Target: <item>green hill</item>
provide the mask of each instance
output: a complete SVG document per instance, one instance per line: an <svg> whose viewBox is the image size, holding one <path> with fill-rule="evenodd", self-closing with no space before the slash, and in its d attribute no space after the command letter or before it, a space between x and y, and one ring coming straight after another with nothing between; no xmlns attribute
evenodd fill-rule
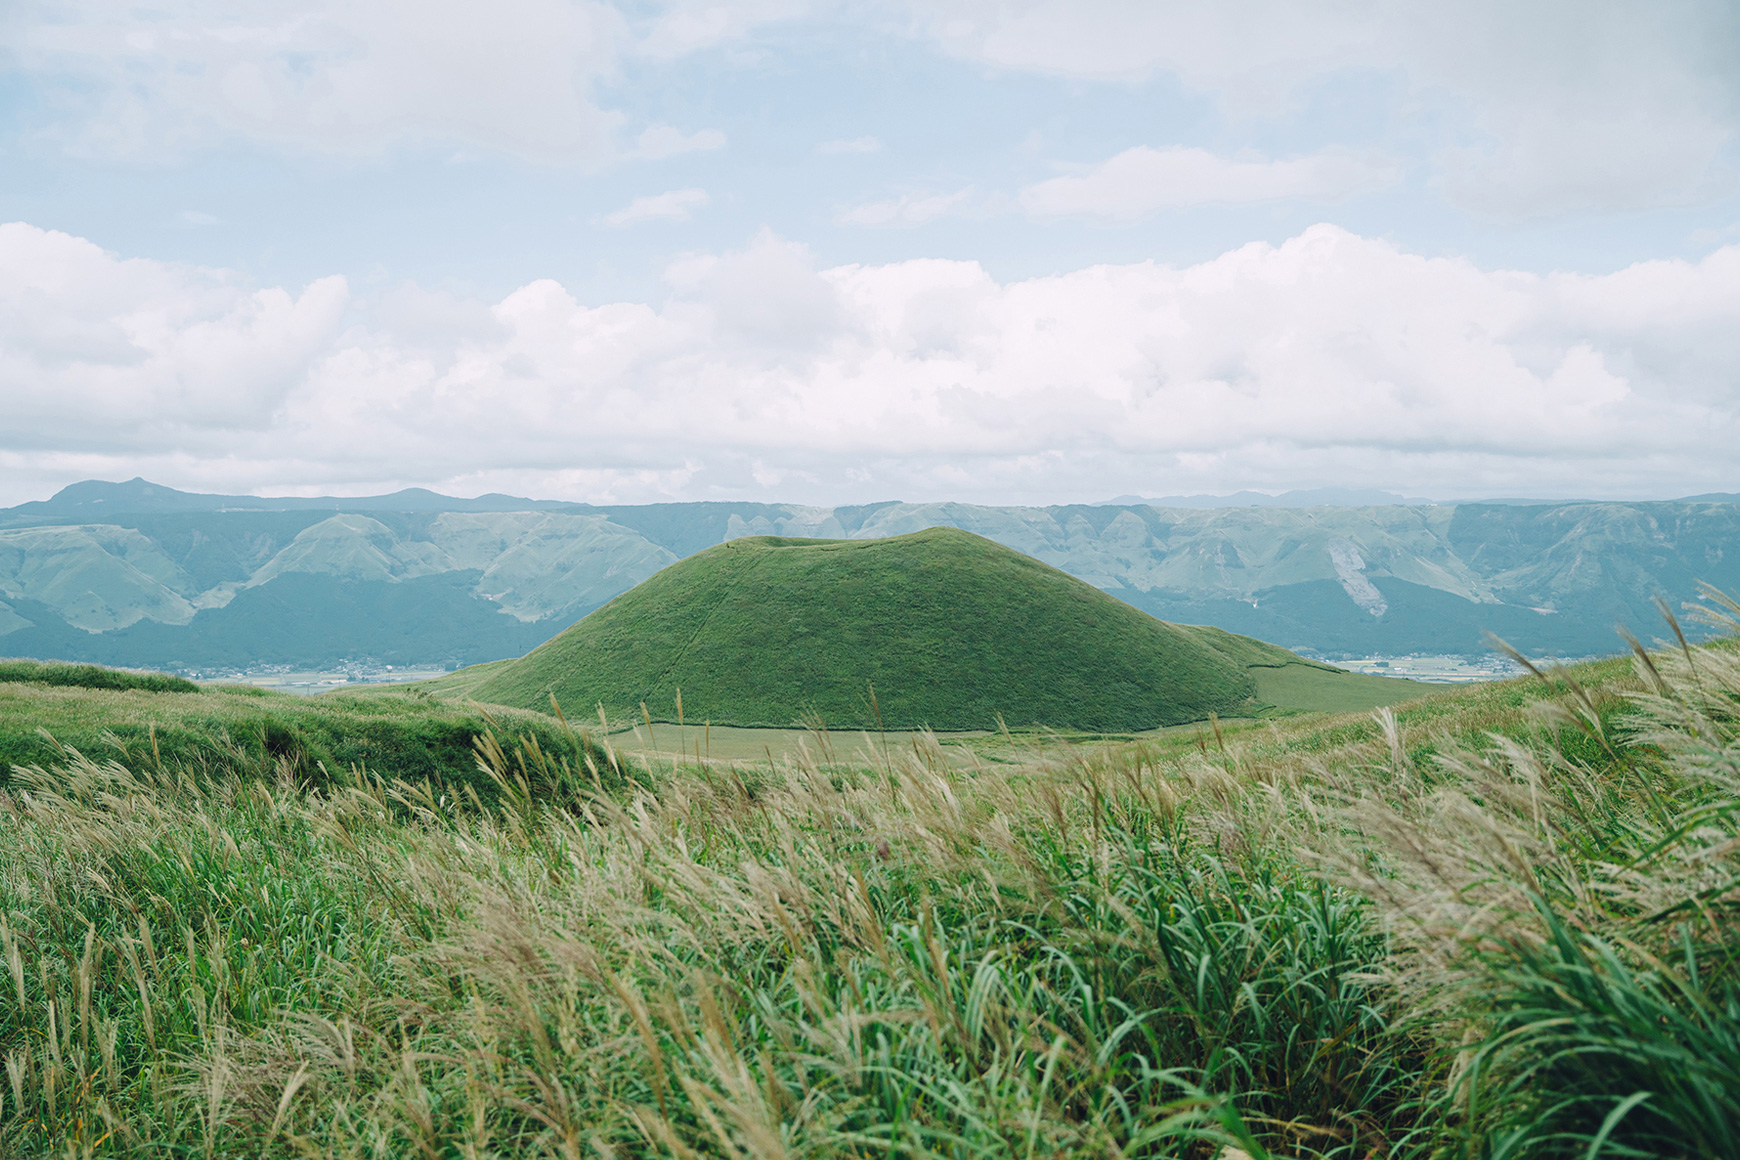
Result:
<svg viewBox="0 0 1740 1160"><path fill-rule="evenodd" d="M831 727L875 728L919 727L956 730L1035 725L1124 732L1255 710L1263 704L1256 673L1275 688L1309 685L1317 709L1326 684L1365 705L1405 699L1426 690L1406 682L1384 682L1381 689L1281 649L1217 629L1185 627L1158 620L1048 565L971 533L941 527L887 539L846 541L747 536L710 549L665 569L519 660L481 666L432 683L430 691L525 708L547 708L552 694L567 709L587 715L600 703L612 718L637 717L643 703L657 720L673 719L680 689L686 719L720 724L785 726L814 711ZM1293 670L1286 682L1272 679L1283 668Z"/></svg>

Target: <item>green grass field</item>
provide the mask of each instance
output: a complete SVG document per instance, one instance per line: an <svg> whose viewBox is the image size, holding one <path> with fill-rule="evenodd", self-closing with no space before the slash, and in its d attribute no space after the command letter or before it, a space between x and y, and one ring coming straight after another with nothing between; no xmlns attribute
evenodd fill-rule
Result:
<svg viewBox="0 0 1740 1160"><path fill-rule="evenodd" d="M24 683L54 687L125 691L196 693L200 690L197 684L183 678L161 673L145 673L105 668L97 665L48 662L24 659L0 659L0 683Z"/></svg>
<svg viewBox="0 0 1740 1160"><path fill-rule="evenodd" d="M60 763L72 749L95 761L117 760L127 765L217 771L281 764L294 778L317 782L361 768L384 776L494 789L478 771L474 739L492 729L508 740L532 738L549 752L568 753L574 738L553 718L502 707L483 709L415 695L298 697L239 686L199 686L177 679L121 673L80 683L47 683L39 670L0 668L0 786L12 767ZM149 691L164 681L169 691Z"/></svg>
<svg viewBox="0 0 1740 1160"><path fill-rule="evenodd" d="M1277 707L1314 707L1334 701L1339 685L1348 704L1374 704L1378 682L1311 663L1279 648L1213 628L1172 625L1155 619L1052 567L964 531L937 527L912 535L860 542L744 537L705 551L664 570L521 659L480 666L425 685L435 695L546 710L553 695L566 709L591 716L596 705L616 720L686 720L744 727L787 727L814 716L833 728L975 730L1043 726L1101 731L1138 730ZM1423 687L1402 681L1386 687L1391 701L1421 695ZM1309 706L1263 697L1258 684L1278 696L1304 695ZM1255 680L1251 665L1288 666L1283 676L1265 671Z"/></svg>
<svg viewBox="0 0 1740 1160"><path fill-rule="evenodd" d="M42 768L14 770L0 800L0 1061L0 1153L19 1156L932 1158L1107 1157L1517 1157L1740 1155L1740 650L1724 645L1437 693L1384 711L1212 720L1125 737L1025 730L956 735L821 733L759 762L706 753L706 726L578 735L557 720L397 694L327 699L10 683L0 738L48 725L106 732ZM306 778L285 755L234 741L262 713L333 738L378 721L483 728L477 795L444 793L445 776ZM207 729L232 743L141 746L144 736ZM795 736L719 731L724 748Z"/></svg>
<svg viewBox="0 0 1740 1160"><path fill-rule="evenodd" d="M1442 695L1442 687L1403 679L1345 672L1310 663L1267 664L1257 663L1248 667L1256 688L1255 698L1258 702L1284 710L1319 712L1348 712L1394 705L1420 697Z"/></svg>

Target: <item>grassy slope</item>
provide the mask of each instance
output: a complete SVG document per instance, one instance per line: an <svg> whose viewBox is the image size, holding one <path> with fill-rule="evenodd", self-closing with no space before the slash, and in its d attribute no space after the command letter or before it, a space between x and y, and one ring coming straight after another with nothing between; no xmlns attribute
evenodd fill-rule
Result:
<svg viewBox="0 0 1740 1160"><path fill-rule="evenodd" d="M720 545L669 568L521 659L431 683L436 694L541 709L553 694L570 711L588 715L600 702L613 718L639 716L642 703L657 720L674 719L679 688L686 718L744 726L787 726L812 709L833 727L866 728L879 724L865 691L874 685L883 724L891 728L988 729L999 723L1127 731L1255 710L1263 700L1248 665L1294 665L1324 673L1269 685L1282 694L1313 681L1313 708L1341 677L1283 650L1218 630L1162 623L1058 570L969 533L938 528L879 541L817 541L755 536ZM1369 704L1372 690L1355 679L1342 685L1360 690L1349 706ZM1398 682L1389 688L1395 701L1419 694L1420 687Z"/></svg>
<svg viewBox="0 0 1740 1160"><path fill-rule="evenodd" d="M1257 701L1277 709L1316 712L1352 712L1392 705L1442 692L1442 687L1405 679L1350 673L1337 667L1305 659L1276 645L1211 626L1191 626L1188 631L1248 671L1255 683Z"/></svg>
<svg viewBox="0 0 1740 1160"><path fill-rule="evenodd" d="M876 541L809 541L759 537L731 541L668 569L559 637L474 687L474 698L529 708L546 704L551 693L571 708L602 703L612 715L633 715L643 702L662 716L672 714L680 687L688 716L739 725L787 725L812 709L834 726L875 726L865 686L875 686L884 723L891 727L990 728L1001 713L1011 725L1044 724L1113 729L1145 728L1238 709L1255 690L1245 673L1183 629L1152 620L1079 580L982 538L945 528L912 535Z"/></svg>
<svg viewBox="0 0 1740 1160"><path fill-rule="evenodd" d="M214 769L265 759L285 758L304 776L361 766L386 777L479 783L472 740L492 726L510 737L535 737L546 752L565 753L572 743L564 729L547 715L496 705L480 706L393 687L304 698L243 686L201 685L165 675L23 661L0 661L0 785L13 765L50 765L64 758L63 746L100 760L115 758ZM791 730L689 730L661 729L648 740L636 733L614 737L614 745L627 754L660 753L698 742L710 756L735 760L798 754L805 733ZM1261 690L1277 673L1320 673L1313 665L1254 670ZM486 675L505 662L466 669L460 677ZM910 739L900 734L891 743L903 746ZM1379 690L1395 699L1396 689Z"/></svg>
<svg viewBox="0 0 1740 1160"><path fill-rule="evenodd" d="M0 797L0 914L22 1001L0 1005L0 1045L11 1067L0 1150L19 1155L542 1155L929 1156L1202 1157L1231 1144L1255 1158L1476 1155L1490 1139L1524 1139L1518 1154L1583 1156L1608 1115L1634 1090L1652 1093L1616 1128L1630 1155L1733 1155L1734 1093L1734 917L1721 907L1672 930L1644 920L1677 896L1629 897L1582 883L1639 842L1672 861L1658 837L1701 799L1662 762L1679 760L1671 738L1630 745L1614 727L1641 718L1618 694L1643 688L1622 663L1576 669L1617 754L1529 709L1543 695L1574 709L1577 697L1523 681L1449 690L1396 711L1393 740L1367 715L1306 716L1085 748L1024 737L985 739L987 762L952 768L918 737L870 766L672 770L652 795L591 799L582 814L512 800L481 814L430 806L412 818L369 790L260 793L261 769L208 791L71 767L29 794ZM1735 781L1737 672L1703 670L1682 686L1716 690L1682 740L1685 760ZM1684 885L1698 897L1736 873L1732 805L1704 814ZM1468 890L1447 934L1410 931L1443 907L1410 906L1412 842ZM1458 772L1425 759L1498 730L1543 764ZM1545 943L1533 904L1494 905L1506 878L1575 913L1580 942ZM1373 900L1313 874L1337 854L1383 861ZM1577 956L1631 938L1650 976L1631 986L1624 963ZM1471 949L1436 974L1430 958L1461 938ZM1521 866L1479 862L1491 834L1496 855L1526 850ZM1484 1084L1479 1117L1450 1081ZM1496 1070L1451 1066L1477 1050ZM1413 972L1400 993L1377 980Z"/></svg>
<svg viewBox="0 0 1740 1160"><path fill-rule="evenodd" d="M1258 700L1281 708L1317 712L1350 712L1394 705L1421 697L1441 694L1443 687L1397 678L1353 673L1313 664L1286 664L1282 665L1253 665L1249 670L1256 681Z"/></svg>
<svg viewBox="0 0 1740 1160"><path fill-rule="evenodd" d="M415 695L303 698L244 687L207 686L193 693L93 688L5 680L0 672L0 785L12 766L49 765L63 759L62 745L96 759L218 769L283 758L302 776L317 776L320 763L332 774L357 765L387 777L479 783L472 739L491 726L483 710ZM547 752L565 753L572 745L552 718L508 709L488 711L503 734L536 737Z"/></svg>
<svg viewBox="0 0 1740 1160"><path fill-rule="evenodd" d="M2 659L0 663L0 683L28 682L51 686L74 687L120 691L133 690L152 692L199 692L198 685L184 678L157 672L139 672L106 668L94 665L39 661L26 659Z"/></svg>

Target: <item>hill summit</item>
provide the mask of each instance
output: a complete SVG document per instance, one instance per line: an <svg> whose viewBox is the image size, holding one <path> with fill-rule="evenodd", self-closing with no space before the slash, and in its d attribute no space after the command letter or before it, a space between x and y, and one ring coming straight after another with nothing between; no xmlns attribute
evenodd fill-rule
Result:
<svg viewBox="0 0 1740 1160"><path fill-rule="evenodd" d="M639 717L643 703L656 719L673 719L680 689L686 719L718 724L787 726L813 711L831 727L876 728L929 727L952 730L1038 725L1106 731L1137 730L1251 710L1258 692L1248 665L1310 665L1290 652L1218 629L1180 626L1158 620L1044 563L971 533L939 526L907 535L873 540L818 540L763 536L734 539L666 568L520 659L475 667L435 683L434 689L505 705L547 709L552 695L568 710L585 714L601 703L612 718Z"/></svg>

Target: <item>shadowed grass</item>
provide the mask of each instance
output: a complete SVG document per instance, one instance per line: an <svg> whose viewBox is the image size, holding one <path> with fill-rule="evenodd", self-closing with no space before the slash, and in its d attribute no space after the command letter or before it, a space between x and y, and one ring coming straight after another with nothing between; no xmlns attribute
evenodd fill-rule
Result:
<svg viewBox="0 0 1740 1160"><path fill-rule="evenodd" d="M54 765L75 750L99 762L112 757L131 768L232 775L238 770L270 771L281 763L299 780L321 782L360 766L383 776L490 792L493 786L477 769L474 738L492 730L509 739L536 738L542 753L567 755L577 769L585 763L581 750L593 753L595 765L604 760L597 745L548 716L505 708L443 703L413 694L303 698L240 686L200 686L166 677L176 683L161 690L150 684L114 688L100 685L0 680L0 786L13 766ZM124 680L136 674L96 670Z"/></svg>

